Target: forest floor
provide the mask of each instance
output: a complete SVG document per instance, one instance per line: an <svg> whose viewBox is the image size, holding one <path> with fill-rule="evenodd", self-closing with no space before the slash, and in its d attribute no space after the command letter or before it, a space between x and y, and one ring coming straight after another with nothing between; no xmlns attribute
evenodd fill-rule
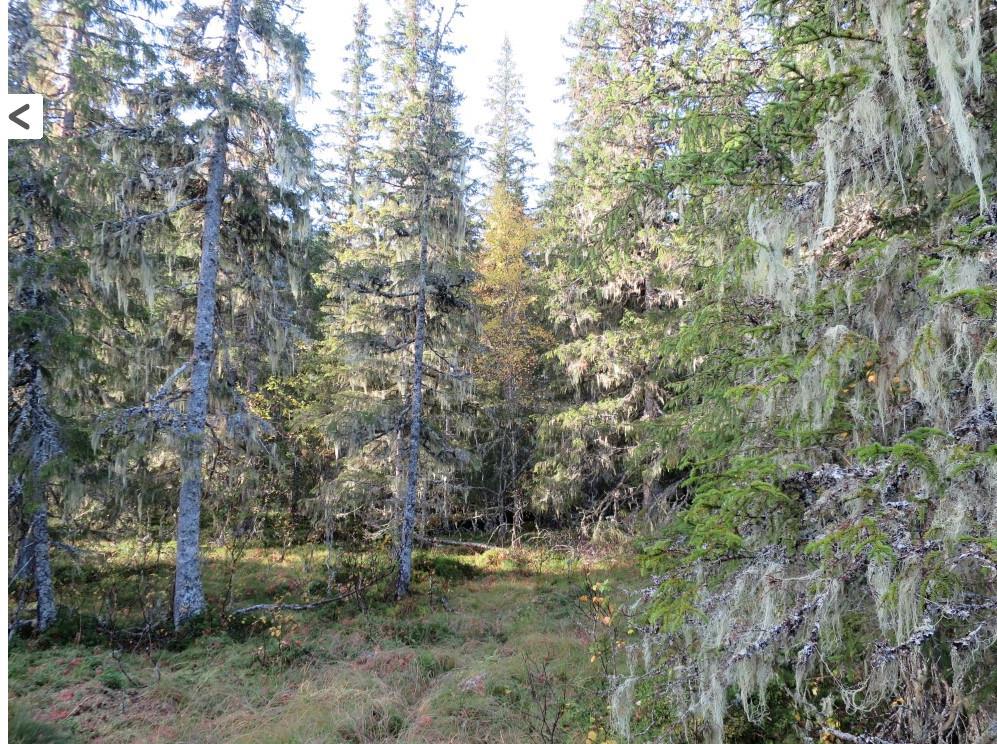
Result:
<svg viewBox="0 0 997 744"><path fill-rule="evenodd" d="M10 647L8 689L12 742L516 742L607 742L606 676L617 644L613 605L636 575L632 559L620 555L568 553L536 548L466 554L436 550L418 551L414 595L402 602L386 601L387 582L357 598L311 610L245 615L242 622L208 620L187 640L144 642L132 650L94 626L93 617L112 617L117 628L141 619L135 608L144 604L147 617L162 616L169 590L170 556L151 557L138 549L103 546L84 561L59 568L63 601L83 609L48 637L14 641ZM324 549L303 547L284 551L253 548L236 557L217 549L204 562L208 597L236 597L229 607L276 601L313 601L327 589ZM362 554L340 554L340 574L348 582L377 569L378 559Z"/></svg>

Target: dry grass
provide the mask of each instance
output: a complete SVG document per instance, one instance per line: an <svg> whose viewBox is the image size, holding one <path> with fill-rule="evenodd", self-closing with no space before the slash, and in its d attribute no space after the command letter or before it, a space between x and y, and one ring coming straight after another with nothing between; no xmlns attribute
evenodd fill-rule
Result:
<svg viewBox="0 0 997 744"><path fill-rule="evenodd" d="M548 553L493 551L480 556L457 556L433 551L420 555L417 595L402 603L374 601L364 610L355 606L283 615L258 633L240 639L215 628L182 649L115 654L107 646L15 644L10 653L9 699L18 716L51 725L74 741L117 742L434 742L539 742L535 733L536 703L527 684L526 660L550 658L551 682L564 688L563 741L581 741L604 720L603 674L590 660L590 645L597 631L576 608L589 580L631 577L623 563L606 560L566 561ZM281 596L299 600L321 576L322 557L301 548L278 562L267 551L254 551L240 564L233 582L235 594L249 603ZM223 562L217 558L207 563L209 590L224 591ZM161 592L162 571L145 571L145 592ZM122 596L137 591L118 581L119 617L133 612ZM134 565L134 556L119 556L117 565Z"/></svg>

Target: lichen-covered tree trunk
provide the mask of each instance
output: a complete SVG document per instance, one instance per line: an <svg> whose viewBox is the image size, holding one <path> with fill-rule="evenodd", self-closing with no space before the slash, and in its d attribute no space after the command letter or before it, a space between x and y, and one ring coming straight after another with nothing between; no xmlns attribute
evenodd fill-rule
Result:
<svg viewBox="0 0 997 744"><path fill-rule="evenodd" d="M55 621L57 613L50 561L50 541L47 526L48 513L45 469L62 451L54 419L49 411L42 368L29 347L13 350L9 358L10 394L18 384L24 384L24 391L10 443L12 449L25 442L29 443L28 483L22 478L11 478L10 502L20 503L28 525L18 560L18 568L29 570L36 594L36 631L43 632ZM31 283L18 294L23 307L37 312L43 308L43 293L37 284L38 278L32 276ZM36 241L34 226L29 219L25 232L27 237L24 261L35 261ZM31 345L41 345L41 338L36 333Z"/></svg>
<svg viewBox="0 0 997 744"><path fill-rule="evenodd" d="M42 499L32 517L30 532L31 548L37 602L36 617L38 633L44 631L56 621L57 611L50 558L50 540L48 530L48 515L47 506Z"/></svg>
<svg viewBox="0 0 997 744"><path fill-rule="evenodd" d="M661 491L657 484L656 478L645 474L642 485L643 495L643 509L647 518L653 523L655 509L659 506L657 502L660 497ZM644 382L643 420L650 420L656 417L660 412L656 403L653 385L649 382Z"/></svg>
<svg viewBox="0 0 997 744"><path fill-rule="evenodd" d="M224 98L232 91L235 77L239 27L241 19L241 0L231 0L226 20L221 90L219 94L217 120L214 128L202 235L190 389L185 436L181 451L182 476L177 525L177 550L173 616L175 626L180 626L203 611L205 604L201 574L199 545L202 486L202 465L211 373L215 350L216 286L219 263L219 246L228 131L227 103Z"/></svg>
<svg viewBox="0 0 997 744"><path fill-rule="evenodd" d="M28 463L26 477L19 477L9 472L10 480L8 491L9 505L20 505L22 520L28 524L16 559L14 579L29 578L33 582L36 596L36 630L41 633L54 623L57 612L50 560L50 540L47 525L48 514L45 469L63 451L55 421L48 406L45 378L36 350L43 349L47 340L42 329L37 329L23 345L12 344L8 354L8 409L17 411L13 418L14 428L8 440L9 454L26 445ZM43 290L44 273L38 269L38 235L30 211L23 219L24 245L20 256L11 256L10 260L23 263L27 268L25 279L17 294L17 302L25 312L42 315L45 311L46 294ZM24 51L8 47L11 58L9 81L10 89L15 92L27 91L27 57ZM30 38L29 28L33 22L30 5L10 6L11 21L21 23L21 33L9 38L9 44L16 38ZM39 191L31 178L27 184L28 204L32 210L36 205ZM14 406L16 388L23 388L20 406ZM53 239L58 235L58 225L53 225ZM69 87L75 80L70 78Z"/></svg>
<svg viewBox="0 0 997 744"><path fill-rule="evenodd" d="M419 472L419 460L422 419L423 379L424 366L423 361L426 333L426 299L428 260L428 224L429 192L428 181L425 185L420 210L420 256L416 313L416 330L414 342L413 365L407 482L400 529L399 550L399 568L396 589L396 597L401 598L409 594L412 575L412 556Z"/></svg>

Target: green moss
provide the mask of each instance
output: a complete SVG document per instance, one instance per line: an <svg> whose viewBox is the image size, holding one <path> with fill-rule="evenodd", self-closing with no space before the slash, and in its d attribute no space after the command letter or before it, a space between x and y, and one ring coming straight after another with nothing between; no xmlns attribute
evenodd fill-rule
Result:
<svg viewBox="0 0 997 744"><path fill-rule="evenodd" d="M961 303L977 316L988 318L993 316L997 305L997 287L985 287L967 288L944 296L938 300L944 303L957 302Z"/></svg>
<svg viewBox="0 0 997 744"><path fill-rule="evenodd" d="M444 580L464 580L472 578L480 573L479 569L469 562L458 556L434 553L417 553L413 562L415 570Z"/></svg>

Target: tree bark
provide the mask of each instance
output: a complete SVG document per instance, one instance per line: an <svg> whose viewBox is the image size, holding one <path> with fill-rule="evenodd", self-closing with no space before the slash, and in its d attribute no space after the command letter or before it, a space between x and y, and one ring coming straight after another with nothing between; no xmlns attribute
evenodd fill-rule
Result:
<svg viewBox="0 0 997 744"><path fill-rule="evenodd" d="M402 598L409 594L412 575L412 556L419 472L419 461L422 419L423 377L423 360L426 332L426 299L428 260L428 226L429 188L427 175L420 207L420 255L413 368L407 484L400 528L399 549L399 569L396 587L396 598Z"/></svg>
<svg viewBox="0 0 997 744"><path fill-rule="evenodd" d="M655 479L646 475L643 480L643 509L648 518L652 519L652 514L660 495L660 490ZM659 413L653 388L649 382L644 381L644 396L643 417L646 421L655 418ZM645 370L645 375L649 373Z"/></svg>
<svg viewBox="0 0 997 744"><path fill-rule="evenodd" d="M520 487L515 483L518 476L518 469L516 440L514 438L513 443L512 467L510 474L510 482L513 489L513 517L511 543L513 546L517 546L522 535L523 529L525 507L524 502L524 496ZM513 434L515 437L515 430Z"/></svg>
<svg viewBox="0 0 997 744"><path fill-rule="evenodd" d="M202 466L210 381L215 349L216 287L219 264L219 244L228 134L227 95L231 93L235 78L242 0L230 0L225 27L225 39L223 47L222 81L217 104L217 120L214 128L203 224L191 376L191 388L184 439L181 451L182 478L177 524L177 549L173 615L176 628L203 612L205 603L201 574L199 545L202 486Z"/></svg>
<svg viewBox="0 0 997 744"><path fill-rule="evenodd" d="M37 632L42 632L51 626L56 620L57 612L50 559L50 541L47 525L47 509L43 498L38 509L33 516L31 525L32 559L34 566L34 577L37 601Z"/></svg>
<svg viewBox="0 0 997 744"><path fill-rule="evenodd" d="M47 493L43 469L63 452L55 422L49 410L41 361L36 356L36 349L41 349L49 340L37 329L28 342L19 348L9 350L8 365L8 405L10 409L14 390L23 385L26 391L15 428L8 443L9 453L26 439L30 450L27 478L10 478L8 503L20 503L22 519L27 516L27 527L15 567L15 579L30 570L36 595L36 631L43 632L56 620L57 612L50 560L50 541L47 525ZM44 310L45 295L40 284L42 280L36 263L38 239L30 208L24 224L25 241L23 255L18 259L27 265L27 279L18 294L19 304L26 310L35 311ZM15 51L9 47L11 53L10 88L16 92L27 89L27 58L23 49ZM11 22L23 24L24 37L33 22L30 6L25 4L20 8L11 7ZM56 219L51 226L53 248L62 230ZM37 196L28 196L28 205L33 208L37 202ZM32 183L27 183L29 192L39 193Z"/></svg>
<svg viewBox="0 0 997 744"><path fill-rule="evenodd" d="M36 631L43 632L56 620L57 612L50 560L50 541L47 526L48 515L46 482L43 472L45 467L63 452L55 422L48 408L42 367L34 355L31 346L41 346L43 339L36 331L31 344L12 353L9 365L11 383L18 379L26 381L26 388L17 423L10 443L12 447L27 439L30 443L29 463L30 481L26 489L24 479L17 483L22 512L28 514L28 524L19 562L27 562L25 568L30 568L37 600L36 615ZM32 276L28 285L18 294L24 308L38 311L43 308L44 295L37 283L38 277ZM25 231L26 236L25 259L30 262L36 259L36 236L33 224L29 218Z"/></svg>
<svg viewBox="0 0 997 744"><path fill-rule="evenodd" d="M412 576L412 558L418 489L422 418L424 355L427 319L426 314L430 208L433 189L433 138L436 125L435 106L438 58L441 42L441 30L437 27L429 70L429 82L426 95L426 112L422 142L425 149L424 156L423 188L419 208L419 230L420 240L418 286L416 313L416 329L414 343L407 482L399 535L398 576L396 587L396 599L409 595ZM409 2L409 32L415 58L418 59L418 4ZM416 80L418 73L417 67L410 82L411 95L418 95Z"/></svg>

